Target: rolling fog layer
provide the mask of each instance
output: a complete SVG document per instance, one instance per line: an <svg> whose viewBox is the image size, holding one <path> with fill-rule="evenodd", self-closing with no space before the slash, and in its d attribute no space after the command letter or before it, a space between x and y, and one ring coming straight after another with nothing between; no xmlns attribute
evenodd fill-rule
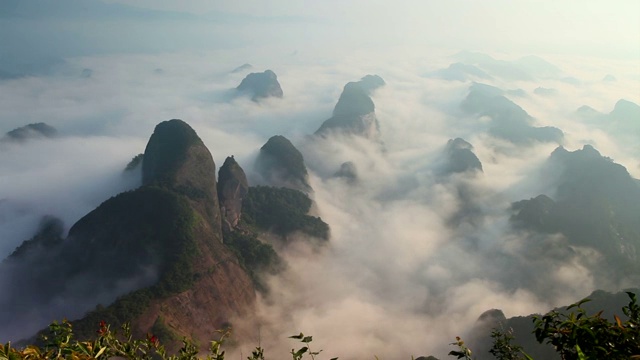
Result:
<svg viewBox="0 0 640 360"><path fill-rule="evenodd" d="M542 166L556 144L516 145L488 135L489 119L467 115L459 107L474 81L496 86L534 118L534 126L555 126L565 132L563 145L572 152L589 143L640 179L640 142L633 134L615 133L575 113L583 104L607 115L621 98L640 104L640 76L636 2L603 3L574 1L542 5L537 1L503 2L493 7L473 1L456 0L447 5L407 0L392 5L378 1L325 1L310 7L281 2L181 2L183 12L151 12L118 5L120 1L61 0L56 2L11 0L0 3L0 42L6 51L0 53L0 134L31 123L45 122L58 130L57 138L29 140L23 143L0 140L0 255L2 259L35 233L42 216L52 215L64 221L65 230L107 198L140 185L140 173L122 173L130 158L142 152L156 124L172 118L182 118L198 132L220 167L226 156L234 155L249 177L250 186L259 184L252 165L260 147L273 135L285 135L303 153L314 192L315 210L331 228L330 244L317 250L300 241L281 251L290 266L286 272L268 279L270 295L259 295L258 319L236 319L233 323L256 335L236 350L245 354L260 342L269 358L283 358L294 345L286 336L301 332L314 336L313 349L325 349L324 356L345 359L368 357L397 358L432 354L444 359L454 336L464 335L483 311L500 307L507 317L542 311L580 299L595 289L617 290L634 285L625 278L610 279L589 269L602 255L591 248L568 246L563 236L547 236L514 230L509 223L510 203L543 194L554 197L554 169ZM331 114L345 84L368 74L379 74L388 84L372 93L384 147L358 137L309 137ZM63 316L70 305L78 312L95 308L95 300L63 299L59 308L33 309L21 329L0 327L0 340L17 340ZM444 145L458 136L473 144L484 173L442 176ZM249 71L273 70L283 88L284 98L253 102L232 91ZM346 160L355 163L359 177L354 184L332 176ZM176 2L129 0L130 4L162 10L176 10ZM476 74L454 72L449 65L482 57L485 65L465 69ZM459 50L483 49L493 60ZM248 71L231 73L244 62L254 66ZM537 54L553 66L528 57ZM119 294L100 294L100 299L111 299ZM0 303L5 289L0 275Z"/></svg>
<svg viewBox="0 0 640 360"><path fill-rule="evenodd" d="M351 358L365 354L390 358L446 353L448 341L465 332L485 309L501 308L507 316L524 315L573 301L598 288L617 290L627 285L624 280L602 279L589 271L589 262L600 255L589 249L579 249L569 258L553 258L539 249L540 257L532 256L530 241L546 244L562 243L562 238L515 232L508 223L510 203L543 193L553 196L552 175L540 173L540 166L556 146L544 143L522 148L486 135L481 120L462 114L458 105L467 94L470 81L446 81L424 75L449 65L446 56L435 59L372 60L364 53L335 66L307 60L300 56L284 57L277 63L253 63L255 71L274 69L284 90L285 99L268 99L259 103L232 97L232 90L247 73L230 74L230 70L247 61L224 53L224 63L216 53L88 57L70 59L66 74L41 78L25 78L0 82L0 112L5 132L28 123L43 121L59 129L59 138L0 144L2 174L0 226L3 256L34 233L41 215L60 216L67 228L106 198L139 185L139 178L121 173L129 159L142 151L156 123L174 117L187 121L202 137L218 164L232 154L248 173L252 184L252 164L258 149L271 135L284 134L302 151L309 169L318 213L331 227L331 243L320 251L310 249L302 242L282 251L290 266L288 272L268 280L273 291L259 302L260 325L250 323L257 336L248 343L249 348L260 342L271 356L284 356L292 344L283 338L300 331L314 335L314 347L326 349L327 355ZM566 132L565 146L571 151L592 143L601 153L626 166L635 178L640 177L640 159L634 145L617 140L599 129L581 123L573 112L584 103L608 113L620 97L638 102L637 81L626 79L634 68L623 63L583 62L581 67L563 57L554 62L566 75L581 80L577 86L554 79L527 81L485 80L504 89L524 89L526 96L511 98L536 118L536 125L554 125ZM330 114L345 83L370 73L380 74L388 84L373 94L385 148L360 138L348 137L309 138ZM439 176L444 144L457 136L470 142L483 165L484 173ZM357 166L359 180L355 185L331 176L345 160ZM84 67L94 70L90 79L67 75L71 68L79 73ZM539 86L557 89L556 95L543 97L532 93ZM609 72L620 80L612 83L600 81ZM452 222L462 209L465 215Z"/></svg>

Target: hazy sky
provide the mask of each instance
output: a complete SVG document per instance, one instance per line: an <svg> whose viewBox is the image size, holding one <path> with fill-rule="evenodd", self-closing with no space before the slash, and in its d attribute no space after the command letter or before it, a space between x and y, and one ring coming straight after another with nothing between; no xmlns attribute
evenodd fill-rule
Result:
<svg viewBox="0 0 640 360"><path fill-rule="evenodd" d="M395 44L418 44L447 46L453 43L456 48L482 49L494 51L569 53L619 57L640 57L640 2L633 0L603 1L535 1L531 0L513 1L504 0L484 1L458 0L447 1L415 0L347 0L302 1L282 0L261 1L249 0L234 2L214 0L188 0L179 2L170 0L106 0L144 7L200 13L219 11L257 16L278 17L294 16L307 18L311 29L317 20L341 30L338 36L341 40L351 40L359 42L376 41L391 41Z"/></svg>

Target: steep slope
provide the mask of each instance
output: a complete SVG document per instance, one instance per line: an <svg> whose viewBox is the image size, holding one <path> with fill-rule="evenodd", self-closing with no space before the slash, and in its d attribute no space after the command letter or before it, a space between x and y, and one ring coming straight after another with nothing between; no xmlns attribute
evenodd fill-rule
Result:
<svg viewBox="0 0 640 360"><path fill-rule="evenodd" d="M356 135L364 137L376 141L380 141L380 129L378 120L375 113L375 106L370 96L373 91L385 84L384 80L380 77L376 75L367 75L357 82L350 82L346 84L333 112L333 116L325 121L314 134L324 136L334 132Z"/></svg>
<svg viewBox="0 0 640 360"><path fill-rule="evenodd" d="M174 347L184 335L204 344L213 336L215 330L229 325L234 316L246 314L255 300L254 285L235 254L222 243L221 219L216 188L215 165L210 154L193 129L178 119L158 124L145 149L143 165L143 186L135 190L120 194L106 201L73 225L66 240L58 246L42 251L27 251L17 259L7 259L0 268L0 276L9 275L15 283L10 294L0 298L0 305L15 309L30 309L40 317L33 327L21 333L2 334L5 339L28 335L57 317L78 318L74 326L81 337L94 334L98 321L108 321L115 325L130 321L134 334L142 336L160 326L167 330L163 336ZM1 327L9 327L25 321L24 312L19 315L3 314L0 318Z"/></svg>

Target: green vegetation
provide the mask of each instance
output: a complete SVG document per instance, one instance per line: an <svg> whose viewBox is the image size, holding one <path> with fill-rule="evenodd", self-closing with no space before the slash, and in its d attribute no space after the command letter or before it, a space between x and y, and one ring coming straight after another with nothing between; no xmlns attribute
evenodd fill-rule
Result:
<svg viewBox="0 0 640 360"><path fill-rule="evenodd" d="M264 243L258 239L256 234L248 231L244 232L240 230L228 232L224 234L224 242L236 255L258 289L265 291L267 286L260 280L258 274L266 272L269 273L275 273L282 269L284 265L281 259L270 244Z"/></svg>
<svg viewBox="0 0 640 360"><path fill-rule="evenodd" d="M151 329L151 333L155 335L159 340L166 343L175 341L180 340L178 336L166 325L162 317L158 316Z"/></svg>
<svg viewBox="0 0 640 360"><path fill-rule="evenodd" d="M598 360L602 359L619 360L640 359L640 307L637 302L637 295L632 292L626 292L629 298L629 304L621 309L627 320L623 320L615 314L613 323L602 316L603 310L589 316L581 306L591 300L585 299L567 307L565 311L553 310L544 315L533 317L534 332L537 342L552 345L558 355L564 360ZM495 329L492 333L493 345L490 352L497 360L533 360L531 356L527 355L520 346L513 344L514 338L512 332ZM468 360L473 359L471 351L459 337L456 342L450 344L458 348L450 352L450 356Z"/></svg>
<svg viewBox="0 0 640 360"><path fill-rule="evenodd" d="M133 157L131 161L126 165L125 170L126 171L130 171L135 169L139 166L140 166L143 160L144 156L145 155L141 153Z"/></svg>
<svg viewBox="0 0 640 360"><path fill-rule="evenodd" d="M249 191L243 202L242 220L247 224L263 230L269 230L284 237L296 231L300 231L306 234L325 240L329 238L329 226L319 218L307 215L312 203L310 199L302 192L290 189L261 186L249 187Z"/></svg>
<svg viewBox="0 0 640 360"><path fill-rule="evenodd" d="M64 226L61 220L57 218L49 216L45 216L41 221L38 232L30 239L24 242L14 250L14 252L8 257L11 259L17 259L25 256L29 253L39 248L47 250L56 246L63 242L63 238Z"/></svg>
<svg viewBox="0 0 640 360"><path fill-rule="evenodd" d="M187 200L182 196L158 187L143 187L134 191L121 194L107 201L76 224L70 231L70 236L75 236L79 239L86 239L88 234L93 234L92 238L99 248L85 253L98 254L99 258L90 257L81 264L76 265L78 270L98 272L97 278L116 279L129 275L125 271L137 271L137 266L152 266L158 269L158 281L152 286L135 291L118 299L109 307L96 309L74 324L82 338L92 334L93 324L103 320L115 324L121 324L134 318L146 310L152 299L165 297L185 290L192 286L196 276L194 272L194 262L198 252L193 233L193 229L197 220ZM80 256L79 251L86 251L86 242L80 242L72 253ZM96 266L92 267L90 262L95 262Z"/></svg>
<svg viewBox="0 0 640 360"><path fill-rule="evenodd" d="M580 305L591 300L586 299L569 306L567 310L576 309L568 314L556 311L552 311L543 316L535 317L535 336L540 343L546 342L554 346L563 359L589 359L640 359L640 307L637 302L637 295L631 292L627 292L631 302L621 310L627 318L624 322L619 316L614 315L614 322L610 322L601 316L601 311L590 317Z"/></svg>
<svg viewBox="0 0 640 360"><path fill-rule="evenodd" d="M563 360L640 359L640 307L637 303L636 293L626 292L630 299L629 304L621 309L627 318L623 320L615 315L613 323L601 317L601 312L589 316L582 307L588 298L568 307L575 310L566 314L554 310L534 320L534 332L538 341L552 344ZM29 345L20 349L12 347L10 343L4 345L0 344L0 360L27 359L107 359L115 357L130 359L199 359L197 347L186 339L183 340L183 347L174 355L168 354L159 338L160 333L148 334L146 339L133 339L128 324L122 325L122 335L112 331L109 325L104 321L98 321L98 331L93 340L83 341L76 340L71 322L51 323L48 335L43 337L43 346ZM494 330L492 337L494 341L490 352L497 360L533 360L519 346L513 344L513 335L508 331ZM302 343L302 347L290 351L293 360L301 360L306 357L315 360L321 352L312 350L310 344L314 338L301 333L289 337ZM224 360L225 353L222 349L225 340L229 335L229 331L223 331L219 340L212 340L206 359ZM458 359L472 360L474 354L458 336L452 344L457 348L448 354ZM252 360L265 360L264 349L258 346L247 359ZM157 318L154 331L164 332L162 320Z"/></svg>
<svg viewBox="0 0 640 360"><path fill-rule="evenodd" d="M111 359L116 358L150 360L194 360L203 358L209 360L225 360L225 352L222 347L229 335L230 331L220 331L221 335L218 340L211 340L207 357L200 355L197 347L187 339L183 339L183 346L174 354L168 353L157 334L148 334L146 339L134 339L128 324L121 325L122 333L111 330L111 326L104 321L98 321L97 335L94 340L77 341L72 324L65 320L60 323L55 322L50 325L48 334L42 337L44 346L29 345L21 349L12 347L11 343L0 344L0 360L37 360L60 359L86 360L93 359ZM313 337L300 334L289 337L298 340L305 345L297 350L291 349L292 360L302 360L307 355L310 359L315 360L322 350L318 351L311 351L310 346ZM258 346L246 360L264 360L264 349Z"/></svg>

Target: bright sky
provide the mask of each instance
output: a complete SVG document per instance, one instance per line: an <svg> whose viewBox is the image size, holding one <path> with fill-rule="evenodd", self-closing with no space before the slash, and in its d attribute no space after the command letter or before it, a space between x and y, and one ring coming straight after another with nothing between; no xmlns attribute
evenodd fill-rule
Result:
<svg viewBox="0 0 640 360"><path fill-rule="evenodd" d="M347 37L365 38L397 43L450 45L459 48L481 48L490 51L545 52L574 53L605 56L640 58L640 1L634 0L561 0L493 0L489 1L461 0L436 1L432 0L313 0L244 0L240 1L206 0L106 0L110 2L119 2L142 7L203 13L215 11L228 12L258 16L299 16L312 18L334 26Z"/></svg>

